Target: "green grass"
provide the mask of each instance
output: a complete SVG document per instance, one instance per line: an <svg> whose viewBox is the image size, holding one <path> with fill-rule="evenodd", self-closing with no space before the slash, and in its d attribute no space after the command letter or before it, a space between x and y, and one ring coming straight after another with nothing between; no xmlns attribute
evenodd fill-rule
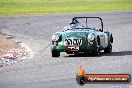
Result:
<svg viewBox="0 0 132 88"><path fill-rule="evenodd" d="M13 15L30 14L35 14L52 13L59 13L76 12L85 12L102 11L109 11L126 10L132 10L132 0L0 0L0 15Z"/></svg>

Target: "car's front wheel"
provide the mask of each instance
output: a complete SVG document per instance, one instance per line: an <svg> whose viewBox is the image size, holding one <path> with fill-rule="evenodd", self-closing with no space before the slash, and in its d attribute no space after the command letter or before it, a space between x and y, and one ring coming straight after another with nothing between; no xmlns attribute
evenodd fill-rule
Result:
<svg viewBox="0 0 132 88"><path fill-rule="evenodd" d="M97 37L97 47L95 51L93 51L93 54L96 56L100 56L100 39L101 38Z"/></svg>
<svg viewBox="0 0 132 88"><path fill-rule="evenodd" d="M111 44L105 48L104 51L106 53L111 53L112 51L112 44Z"/></svg>
<svg viewBox="0 0 132 88"><path fill-rule="evenodd" d="M52 51L52 57L59 57L60 56L60 52L56 51Z"/></svg>
<svg viewBox="0 0 132 88"><path fill-rule="evenodd" d="M99 56L100 54L100 50L98 46L97 48L94 52L93 50L93 54L96 56Z"/></svg>

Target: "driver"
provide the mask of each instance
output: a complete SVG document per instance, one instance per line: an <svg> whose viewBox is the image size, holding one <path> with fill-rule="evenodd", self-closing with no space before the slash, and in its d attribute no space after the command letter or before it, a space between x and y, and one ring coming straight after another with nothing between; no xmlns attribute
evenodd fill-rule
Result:
<svg viewBox="0 0 132 88"><path fill-rule="evenodd" d="M75 19L71 20L70 20L69 24L70 22L70 27L74 29L75 28L81 28L82 27L79 22Z"/></svg>
<svg viewBox="0 0 132 88"><path fill-rule="evenodd" d="M71 19L73 20L70 20L69 24L71 25L69 25L65 27L64 26L64 31L65 31L69 29L84 28L84 26L79 23L76 19Z"/></svg>

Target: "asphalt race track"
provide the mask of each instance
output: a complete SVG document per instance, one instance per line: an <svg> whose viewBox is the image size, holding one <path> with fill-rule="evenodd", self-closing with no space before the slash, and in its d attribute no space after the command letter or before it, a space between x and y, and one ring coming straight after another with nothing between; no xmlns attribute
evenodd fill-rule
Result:
<svg viewBox="0 0 132 88"><path fill-rule="evenodd" d="M129 87L132 83L128 84L87 84L82 87L77 84L75 79L76 75L77 67L81 65L86 69L87 73L92 74L101 74L99 73L105 74L109 73L116 74L126 73L132 75L132 11L121 11L119 12L109 12L87 13L82 13L60 14L49 14L41 15L13 16L1 16L0 19L0 31L4 32L4 33L12 35L14 38L19 40L25 43L33 50L34 54L34 58L21 62L18 63L13 65L0 68L0 88L129 88ZM104 22L104 29L106 29L112 32L113 34L114 39L113 48L113 52L110 54L103 54L99 57L87 56L84 55L80 56L76 56L70 55L69 57L66 53L61 53L61 56L58 58L52 58L51 55L50 51L51 37L54 32L58 31L62 31L64 26L66 26L71 18L75 16L97 16L102 17L102 18ZM56 27L61 27L57 30Z"/></svg>

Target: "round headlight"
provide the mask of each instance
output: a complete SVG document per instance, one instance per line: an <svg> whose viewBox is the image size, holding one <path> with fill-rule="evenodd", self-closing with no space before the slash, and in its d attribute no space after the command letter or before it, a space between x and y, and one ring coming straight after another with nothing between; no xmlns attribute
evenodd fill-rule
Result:
<svg viewBox="0 0 132 88"><path fill-rule="evenodd" d="M59 40L59 36L57 35L53 35L52 37L52 41L58 41Z"/></svg>
<svg viewBox="0 0 132 88"><path fill-rule="evenodd" d="M88 40L93 41L95 37L94 34L89 34L88 36Z"/></svg>

